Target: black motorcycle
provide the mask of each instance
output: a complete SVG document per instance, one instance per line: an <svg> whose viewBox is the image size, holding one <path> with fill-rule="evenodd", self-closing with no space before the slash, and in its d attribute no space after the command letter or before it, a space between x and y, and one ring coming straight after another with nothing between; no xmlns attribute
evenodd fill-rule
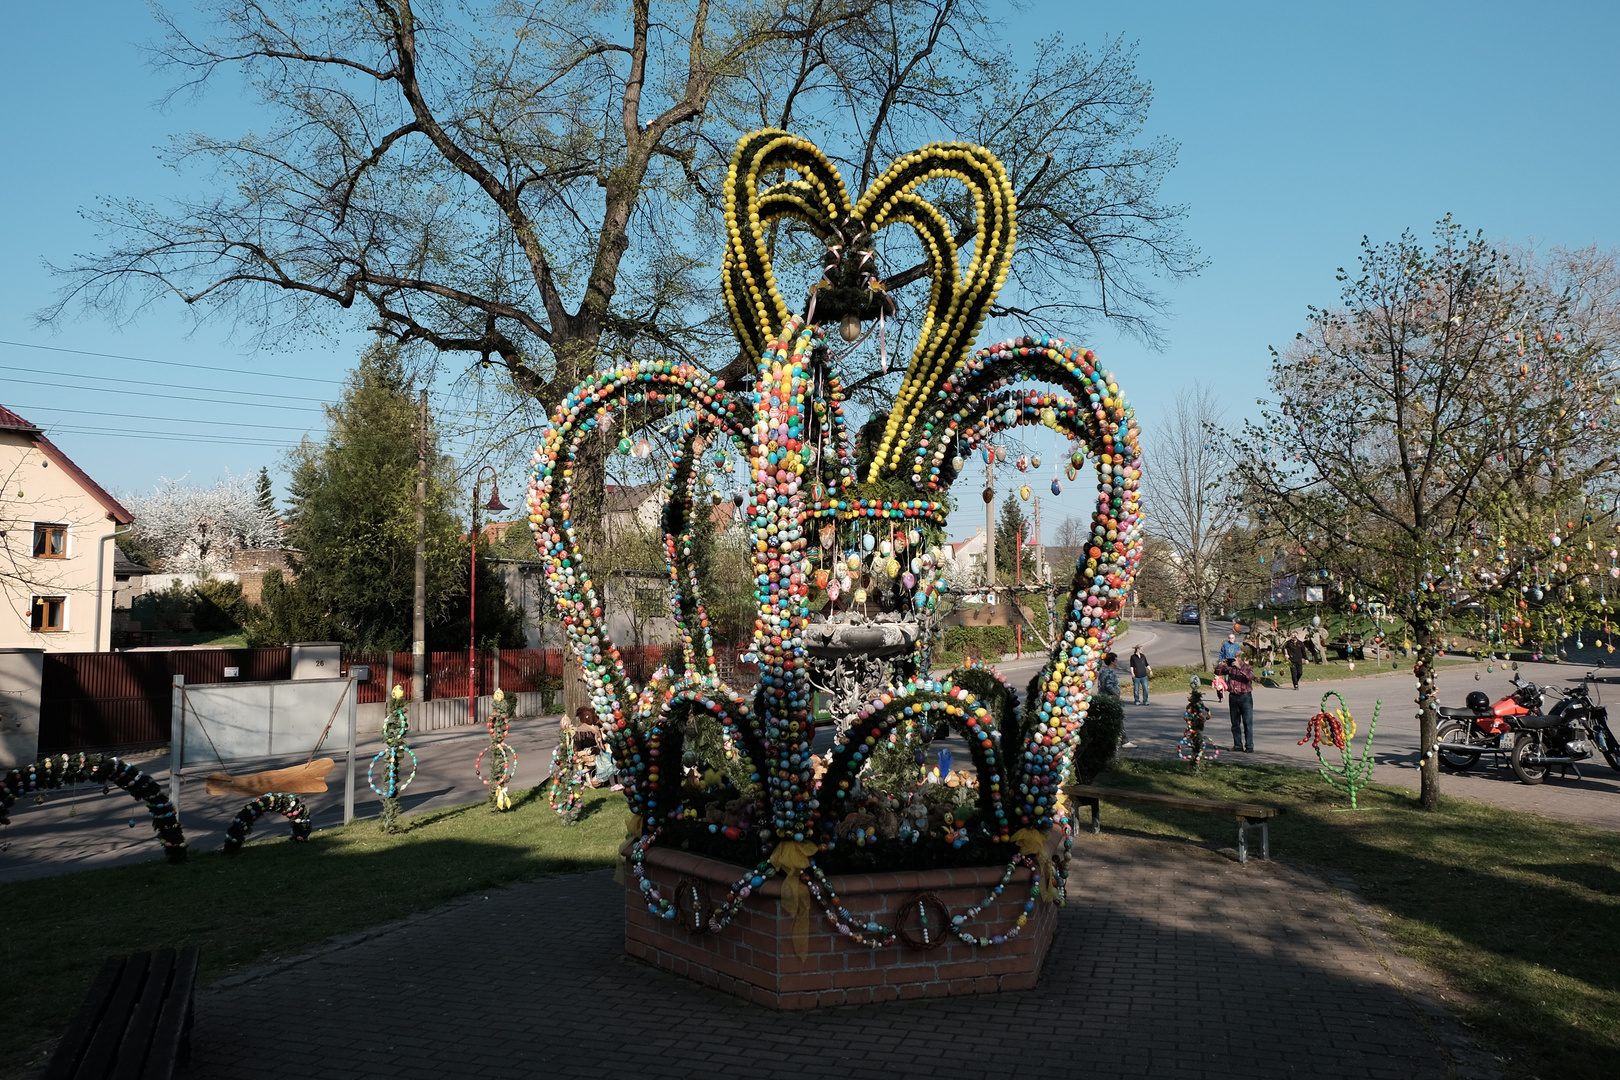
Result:
<svg viewBox="0 0 1620 1080"><path fill-rule="evenodd" d="M1555 696L1559 699L1548 712L1513 717L1515 732L1508 762L1520 781L1528 785L1541 784L1551 766L1571 767L1580 778L1579 762L1600 753L1611 768L1620 771L1620 743L1609 728L1606 709L1592 698L1588 685L1584 683L1566 690L1555 687L1540 688L1542 694Z"/></svg>

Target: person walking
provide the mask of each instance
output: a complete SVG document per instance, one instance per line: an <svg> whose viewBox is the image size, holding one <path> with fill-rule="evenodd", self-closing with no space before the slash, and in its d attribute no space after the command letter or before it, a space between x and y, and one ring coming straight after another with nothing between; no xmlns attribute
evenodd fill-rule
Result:
<svg viewBox="0 0 1620 1080"><path fill-rule="evenodd" d="M1151 667L1141 645L1136 645L1129 660L1133 684L1133 704L1148 705L1149 693L1148 681L1151 675Z"/></svg>
<svg viewBox="0 0 1620 1080"><path fill-rule="evenodd" d="M1253 752L1253 668L1247 660L1238 656L1218 664L1215 669L1215 674L1225 679L1229 698L1229 708L1233 734L1233 751Z"/></svg>
<svg viewBox="0 0 1620 1080"><path fill-rule="evenodd" d="M1122 697L1118 671L1116 665L1118 658L1116 653L1110 652L1104 655L1103 664L1098 676L1097 692L1119 699ZM1135 748L1136 744L1128 739L1122 723L1121 730L1121 748Z"/></svg>
<svg viewBox="0 0 1620 1080"><path fill-rule="evenodd" d="M1284 650L1290 665L1293 689L1298 690L1300 681L1307 652L1307 647L1302 630L1294 630L1285 645Z"/></svg>

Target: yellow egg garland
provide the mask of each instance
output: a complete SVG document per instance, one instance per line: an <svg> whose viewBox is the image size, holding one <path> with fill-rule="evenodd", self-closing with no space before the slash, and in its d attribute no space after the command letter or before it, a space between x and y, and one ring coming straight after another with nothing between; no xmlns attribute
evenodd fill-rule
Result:
<svg viewBox="0 0 1620 1080"><path fill-rule="evenodd" d="M1051 872L1043 849L1049 829L1068 826L1058 795L1105 651L1141 556L1139 433L1133 413L1093 354L1050 337L1018 338L973 353L971 345L1008 270L1016 236L1016 203L1004 167L985 149L955 142L931 145L897 160L853 206L835 167L811 143L787 132L762 129L739 141L727 174L722 288L736 337L758 359L751 388L735 391L694 367L661 360L622 365L593 375L557 406L534 461L526 502L549 589L583 675L632 810L631 870L651 912L673 919L677 909L642 872L646 849L691 813L683 801L682 727L694 714L713 716L766 794L750 832L760 845L755 869L743 875L709 915L709 929L720 930L767 878L785 872L784 901L802 912L813 894L840 933L881 944L893 933L874 924L853 927L826 885L815 856L838 846L837 828L873 747L907 724L944 722L967 738L978 780L978 834L1005 849L1007 867L1031 866L1035 893L1060 900L1062 866ZM1060 637L1027 705L982 669L892 684L859 712L818 776L811 768L812 715L806 636L813 594L865 603L871 591L924 611L940 588L933 544L945 522L948 491L967 451L986 447L1004 429L1029 425L1052 427L1086 448L1069 464L1070 476L1089 456L1100 478L1090 542L1077 566ZM664 485L665 554L682 662L635 689L607 632L600 599L579 549L570 500L574 459L606 418L644 402L684 413ZM845 427L843 394L825 328L893 313L869 243L874 233L897 222L913 227L929 256L931 297L896 402L859 456ZM720 680L691 545L703 441L743 453L750 486L737 500L749 536L758 609L752 639L761 679L751 700ZM798 315L779 293L766 240L770 223L786 216L805 222L827 241L824 276ZM963 272L950 223L914 189L940 178L962 183L976 207L974 258ZM975 935L956 917L953 933L980 946L1000 944L1017 931ZM1017 390L1017 378L1052 384L1058 392ZM839 551L839 538L865 535L864 550ZM893 496L907 460L911 498ZM795 176L761 189L760 177L785 172Z"/></svg>

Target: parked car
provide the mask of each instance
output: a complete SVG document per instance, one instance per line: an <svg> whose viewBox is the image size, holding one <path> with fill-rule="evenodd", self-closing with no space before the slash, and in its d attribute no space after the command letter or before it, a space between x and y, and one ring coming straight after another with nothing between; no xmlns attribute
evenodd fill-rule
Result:
<svg viewBox="0 0 1620 1080"><path fill-rule="evenodd" d="M1182 609L1175 619L1177 624L1190 625L1197 625L1200 621L1200 614L1198 606L1189 606Z"/></svg>

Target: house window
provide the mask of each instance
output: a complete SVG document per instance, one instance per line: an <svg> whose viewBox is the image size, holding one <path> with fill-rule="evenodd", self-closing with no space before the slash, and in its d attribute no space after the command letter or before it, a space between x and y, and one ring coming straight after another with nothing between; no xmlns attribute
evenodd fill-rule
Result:
<svg viewBox="0 0 1620 1080"><path fill-rule="evenodd" d="M64 524L49 524L35 523L34 531L33 554L35 558L47 558L58 559L66 557L66 543L68 526Z"/></svg>
<svg viewBox="0 0 1620 1080"><path fill-rule="evenodd" d="M66 598L62 596L36 596L33 600L31 615L31 629L36 632L60 632L65 630L65 616Z"/></svg>

